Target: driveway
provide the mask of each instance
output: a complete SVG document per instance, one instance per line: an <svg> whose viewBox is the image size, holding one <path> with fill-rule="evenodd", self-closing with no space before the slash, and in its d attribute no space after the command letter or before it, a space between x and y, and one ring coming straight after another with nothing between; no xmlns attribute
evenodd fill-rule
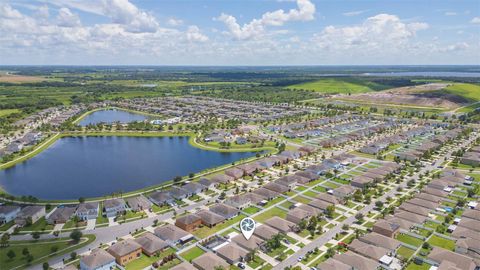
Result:
<svg viewBox="0 0 480 270"><path fill-rule="evenodd" d="M86 230L93 230L95 227L96 223L96 219L88 219L87 221L87 225L85 229Z"/></svg>

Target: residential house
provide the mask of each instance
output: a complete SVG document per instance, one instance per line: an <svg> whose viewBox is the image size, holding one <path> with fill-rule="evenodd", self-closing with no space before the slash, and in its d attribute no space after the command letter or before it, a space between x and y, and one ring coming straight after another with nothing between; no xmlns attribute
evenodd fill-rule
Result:
<svg viewBox="0 0 480 270"><path fill-rule="evenodd" d="M80 259L80 270L108 270L115 269L116 265L115 258L111 254L104 250L99 248L100 249L94 249L89 255L83 256Z"/></svg>
<svg viewBox="0 0 480 270"><path fill-rule="evenodd" d="M337 254L333 256L333 259L337 260L351 266L352 267L356 270L368 270L377 269L380 265L377 261L364 257L358 254L351 251L347 251L346 253L341 254Z"/></svg>
<svg viewBox="0 0 480 270"><path fill-rule="evenodd" d="M400 231L400 226L397 224L386 221L388 220L381 219L376 222L373 226L372 231L388 237L395 238L395 237Z"/></svg>
<svg viewBox="0 0 480 270"><path fill-rule="evenodd" d="M176 220L175 225L183 230L187 231L188 232L192 232L198 228L202 223L202 221L200 217L195 214L187 214L187 215L179 217Z"/></svg>
<svg viewBox="0 0 480 270"><path fill-rule="evenodd" d="M76 209L75 207L67 206L63 207L57 207L53 212L49 214L46 220L48 224L63 224L67 222L75 213Z"/></svg>
<svg viewBox="0 0 480 270"><path fill-rule="evenodd" d="M459 269L466 270L476 270L476 264L473 259L464 255L457 253L441 248L437 247L433 247L427 258L432 261L436 262L439 266L442 262L446 261L450 263L455 267Z"/></svg>
<svg viewBox="0 0 480 270"><path fill-rule="evenodd" d="M171 196L172 197L179 200L184 199L193 195L195 194L192 194L188 193L188 191L182 188L178 187L172 187L168 190L167 191Z"/></svg>
<svg viewBox="0 0 480 270"><path fill-rule="evenodd" d="M234 180L234 178L225 174L216 174L218 175L214 175L211 179L211 181L221 184L227 184Z"/></svg>
<svg viewBox="0 0 480 270"><path fill-rule="evenodd" d="M333 190L332 194L337 197L342 198L352 196L356 189L354 187L347 185L343 185L339 187L334 189Z"/></svg>
<svg viewBox="0 0 480 270"><path fill-rule="evenodd" d="M226 204L221 203L213 205L209 209L210 211L224 217L226 219L230 219L236 217L240 212L239 210L233 207Z"/></svg>
<svg viewBox="0 0 480 270"><path fill-rule="evenodd" d="M232 238L232 242L236 243L239 246L249 251L251 251L255 249L259 249L263 243L265 241L260 238L254 235L253 235L247 240L242 234L238 234L238 235Z"/></svg>
<svg viewBox="0 0 480 270"><path fill-rule="evenodd" d="M206 189L213 188L216 186L215 182L212 181L206 178L200 178L198 182L200 184L206 188Z"/></svg>
<svg viewBox="0 0 480 270"><path fill-rule="evenodd" d="M381 247L390 250L390 252L395 252L398 248L402 246L401 242L395 239L373 232L362 236L358 239L361 241L372 245Z"/></svg>
<svg viewBox="0 0 480 270"><path fill-rule="evenodd" d="M298 229L296 224L292 222L286 220L276 216L273 217L265 221L265 224L283 233L287 233L290 232L295 231Z"/></svg>
<svg viewBox="0 0 480 270"><path fill-rule="evenodd" d="M83 203L80 203L77 208L75 214L79 219L84 221L97 218L99 209L99 203L97 202L87 202Z"/></svg>
<svg viewBox="0 0 480 270"><path fill-rule="evenodd" d="M355 238L349 246L349 250L351 250L365 257L376 261L380 261L381 258L389 254L390 252L388 249L370 244L361 241Z"/></svg>
<svg viewBox="0 0 480 270"><path fill-rule="evenodd" d="M332 258L330 258L325 261L321 263L316 266L316 269L321 270L352 270L352 266L346 264L340 261L336 260Z"/></svg>
<svg viewBox="0 0 480 270"><path fill-rule="evenodd" d="M147 210L151 210L153 204L152 203L152 202L142 195L134 197L130 197L126 199L127 203L131 210L136 212L139 211Z"/></svg>
<svg viewBox="0 0 480 270"><path fill-rule="evenodd" d="M265 241L270 239L275 235L279 233L279 231L267 225L263 224L258 226L257 226L254 232L254 236L258 236L257 237L262 239Z"/></svg>
<svg viewBox="0 0 480 270"><path fill-rule="evenodd" d="M470 238L461 238L456 241L455 246L455 252L458 253L465 255L469 257L474 258L480 262L480 243L478 240Z"/></svg>
<svg viewBox="0 0 480 270"><path fill-rule="evenodd" d="M107 217L114 217L118 215L124 214L126 211L125 202L124 200L119 198L114 198L116 199L111 199L103 201L103 215Z"/></svg>
<svg viewBox="0 0 480 270"><path fill-rule="evenodd" d="M268 189L277 193L285 193L291 190L288 186L286 186L273 182L266 184L263 187L267 189Z"/></svg>
<svg viewBox="0 0 480 270"><path fill-rule="evenodd" d="M165 249L169 247L168 243L164 241L150 232L145 232L147 233L144 233L139 237L134 240L135 242L141 246L143 253L147 255L148 256L152 256L161 252Z"/></svg>
<svg viewBox="0 0 480 270"><path fill-rule="evenodd" d="M198 183L194 182L190 182L182 186L182 189L186 190L188 194L189 194L193 195L198 194L207 189L202 185Z"/></svg>
<svg viewBox="0 0 480 270"><path fill-rule="evenodd" d="M211 227L212 227L225 221L225 218L222 216L210 211L206 210L201 210L195 214L201 218L201 223L206 226Z"/></svg>
<svg viewBox="0 0 480 270"><path fill-rule="evenodd" d="M299 225L300 221L308 219L313 216L313 213L306 211L300 208L295 208L293 209L288 211L286 216L286 220L292 222Z"/></svg>
<svg viewBox="0 0 480 270"><path fill-rule="evenodd" d="M207 252L198 257L193 260L192 259L192 264L197 268L201 270L214 270L220 268L227 269L229 265L227 262L217 255L211 252Z"/></svg>
<svg viewBox="0 0 480 270"><path fill-rule="evenodd" d="M236 244L234 243L230 243L221 247L215 251L218 256L222 258L230 264L235 264L239 262L244 261L244 259L248 252Z"/></svg>
<svg viewBox="0 0 480 270"><path fill-rule="evenodd" d="M263 187L261 187L259 188L254 190L253 193L258 195L262 197L266 200L271 200L279 196L279 193Z"/></svg>
<svg viewBox="0 0 480 270"><path fill-rule="evenodd" d="M233 167L225 170L225 174L234 178L234 179L238 179L244 176L244 171L238 168Z"/></svg>
<svg viewBox="0 0 480 270"><path fill-rule="evenodd" d="M24 225L32 224L39 220L40 218L44 217L46 213L45 208L46 207L42 206L33 205L31 206L27 206L23 208L18 212L16 217L15 220L15 224L21 227L26 226Z"/></svg>
<svg viewBox="0 0 480 270"><path fill-rule="evenodd" d="M179 264L169 269L172 270L196 270L198 269L193 266L193 265L188 262L183 262Z"/></svg>
<svg viewBox="0 0 480 270"><path fill-rule="evenodd" d="M168 192L162 191L157 191L149 195L149 199L155 204L159 206L162 206L168 204L172 205L175 201L175 198L171 196Z"/></svg>
<svg viewBox="0 0 480 270"><path fill-rule="evenodd" d="M21 208L20 206L12 205L0 205L0 224L8 223L9 222L15 219L18 213L20 212Z"/></svg>
<svg viewBox="0 0 480 270"><path fill-rule="evenodd" d="M115 261L120 265L124 266L130 262L137 259L141 256L142 251L142 247L138 243L131 239L127 239L118 242L109 247L107 250L114 258L115 256Z"/></svg>
<svg viewBox="0 0 480 270"><path fill-rule="evenodd" d="M183 230L176 226L169 224L159 227L154 230L154 234L161 239L165 241L174 245L178 243L182 244L187 242L193 239L193 235L184 230Z"/></svg>

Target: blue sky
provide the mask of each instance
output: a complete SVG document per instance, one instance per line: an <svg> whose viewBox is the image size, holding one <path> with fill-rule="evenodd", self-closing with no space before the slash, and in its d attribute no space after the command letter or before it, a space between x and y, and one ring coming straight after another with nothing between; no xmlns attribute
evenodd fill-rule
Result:
<svg viewBox="0 0 480 270"><path fill-rule="evenodd" d="M5 0L0 2L0 64L26 64L121 65L125 64L146 65L341 65L356 64L480 64L480 1L474 0L429 1L361 0L217 0L213 1L191 0L162 1L158 0Z"/></svg>

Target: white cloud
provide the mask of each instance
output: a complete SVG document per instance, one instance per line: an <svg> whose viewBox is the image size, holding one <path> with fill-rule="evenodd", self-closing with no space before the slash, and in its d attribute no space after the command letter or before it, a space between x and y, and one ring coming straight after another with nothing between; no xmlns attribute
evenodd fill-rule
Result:
<svg viewBox="0 0 480 270"><path fill-rule="evenodd" d="M126 30L132 32L136 33L143 32L156 32L160 26L154 16L144 11L140 10L134 5L127 0L103 0L103 11L105 15L111 18L113 22L119 24L124 25Z"/></svg>
<svg viewBox="0 0 480 270"><path fill-rule="evenodd" d="M350 17L351 16L355 16L360 15L364 13L370 11L368 10L359 10L357 11L351 11L342 13L342 15Z"/></svg>
<svg viewBox="0 0 480 270"><path fill-rule="evenodd" d="M406 45L410 39L414 37L418 31L423 30L428 28L428 24L420 22L406 23L401 21L399 17L395 15L385 14L379 14L375 16L367 18L362 24L353 26L337 27L331 25L324 28L322 32L314 35L313 40L317 46L323 49L328 49L340 51L344 51L352 49L358 49L363 52L370 51L374 51L380 49L388 49L392 50Z"/></svg>
<svg viewBox="0 0 480 270"><path fill-rule="evenodd" d="M63 27L76 27L81 25L80 19L78 15L71 12L70 9L64 7L59 9L57 17L57 25Z"/></svg>
<svg viewBox="0 0 480 270"><path fill-rule="evenodd" d="M297 0L298 9L291 9L287 12L281 9L271 12L264 13L260 19L254 19L250 22L240 26L235 17L231 15L223 13L215 19L224 23L229 31L230 35L239 40L245 40L259 37L265 33L265 26L281 26L290 21L308 21L313 20L316 9L314 4L308 0Z"/></svg>
<svg viewBox="0 0 480 270"><path fill-rule="evenodd" d="M443 14L446 16L454 16L458 15L456 12L448 11Z"/></svg>
<svg viewBox="0 0 480 270"><path fill-rule="evenodd" d="M183 20L174 18L171 18L167 20L167 24L171 26L179 26L183 24Z"/></svg>
<svg viewBox="0 0 480 270"><path fill-rule="evenodd" d="M474 17L470 22L474 24L480 24L480 17Z"/></svg>
<svg viewBox="0 0 480 270"><path fill-rule="evenodd" d="M200 29L196 26L192 25L194 26L189 26L189 27L186 33L187 40L193 42L193 41L204 42L208 41L208 37L205 35L201 33Z"/></svg>
<svg viewBox="0 0 480 270"><path fill-rule="evenodd" d="M469 48L470 46L465 42L460 42L444 47L438 48L438 51L441 52L456 52L465 50Z"/></svg>

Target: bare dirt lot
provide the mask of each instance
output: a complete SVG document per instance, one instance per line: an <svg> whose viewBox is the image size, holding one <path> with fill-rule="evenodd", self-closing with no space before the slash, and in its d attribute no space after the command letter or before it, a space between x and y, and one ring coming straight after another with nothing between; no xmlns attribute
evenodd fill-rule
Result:
<svg viewBox="0 0 480 270"><path fill-rule="evenodd" d="M450 85L446 83L431 83L422 85L396 88L379 92L373 92L350 95L337 95L332 98L338 98L338 99L354 101L358 102L359 101L376 104L388 104L405 105L425 107L439 107L447 109L454 109L470 102L460 96L445 94L438 91L441 90Z"/></svg>
<svg viewBox="0 0 480 270"><path fill-rule="evenodd" d="M17 83L25 83L34 82L45 81L46 79L47 78L32 76L27 76L8 74L4 73L0 73L0 82Z"/></svg>

